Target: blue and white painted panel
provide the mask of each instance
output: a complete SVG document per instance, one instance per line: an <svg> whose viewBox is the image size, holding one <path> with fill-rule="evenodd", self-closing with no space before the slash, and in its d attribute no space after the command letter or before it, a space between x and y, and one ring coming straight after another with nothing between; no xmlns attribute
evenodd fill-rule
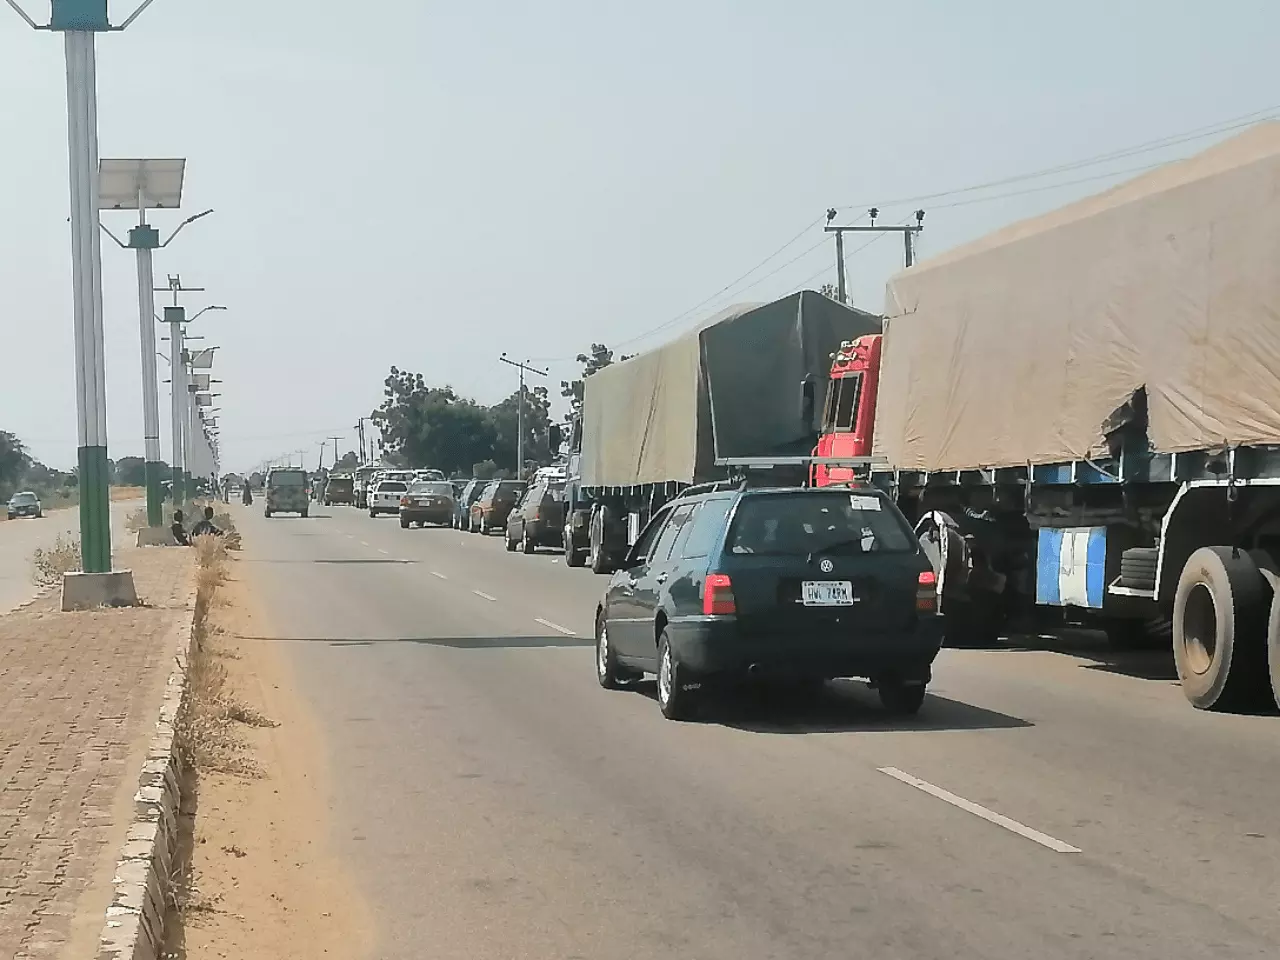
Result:
<svg viewBox="0 0 1280 960"><path fill-rule="evenodd" d="M1105 590L1106 527L1054 528L1041 528L1038 533L1036 576L1036 602L1040 604L1102 609Z"/></svg>

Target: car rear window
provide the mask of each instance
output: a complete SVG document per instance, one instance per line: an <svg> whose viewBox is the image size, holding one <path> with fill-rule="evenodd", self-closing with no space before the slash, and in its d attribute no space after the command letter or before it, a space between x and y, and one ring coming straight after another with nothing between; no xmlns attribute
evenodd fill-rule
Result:
<svg viewBox="0 0 1280 960"><path fill-rule="evenodd" d="M274 473L269 476L269 485L274 486L301 486L305 485L305 473L301 471L286 472L283 471Z"/></svg>
<svg viewBox="0 0 1280 960"><path fill-rule="evenodd" d="M12 502L16 505L30 505L37 502L36 496L32 493L17 493L12 498Z"/></svg>
<svg viewBox="0 0 1280 960"><path fill-rule="evenodd" d="M442 496L448 496L452 497L454 493L454 489L451 483L438 481L414 482L409 491L417 495Z"/></svg>
<svg viewBox="0 0 1280 960"><path fill-rule="evenodd" d="M407 490L407 486L404 482L396 480L388 480L380 482L377 488L379 492L403 492Z"/></svg>
<svg viewBox="0 0 1280 960"><path fill-rule="evenodd" d="M726 547L732 554L799 555L827 553L914 552L918 546L914 536L896 509L889 503L873 493L833 492L803 492L746 496L741 499L726 541Z"/></svg>

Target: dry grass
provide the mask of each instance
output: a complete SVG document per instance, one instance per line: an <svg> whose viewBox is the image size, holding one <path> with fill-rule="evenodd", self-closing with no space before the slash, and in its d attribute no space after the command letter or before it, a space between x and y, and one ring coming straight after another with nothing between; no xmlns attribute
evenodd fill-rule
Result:
<svg viewBox="0 0 1280 960"><path fill-rule="evenodd" d="M125 520L124 524L127 531L135 533L149 526L147 512L145 508L138 508L129 513Z"/></svg>
<svg viewBox="0 0 1280 960"><path fill-rule="evenodd" d="M32 579L37 586L50 586L60 583L65 573L81 571L81 544L79 539L75 537L59 535L51 548L37 548L32 555Z"/></svg>
<svg viewBox="0 0 1280 960"><path fill-rule="evenodd" d="M196 575L197 593L194 622L195 644L188 670L188 692L177 725L178 746L183 758L199 775L214 772L249 777L261 776L261 768L247 753L247 745L237 728L241 726L274 727L274 722L235 697L228 687L228 674L216 641L222 632L208 623L209 612L218 602L219 591L229 577L229 559L223 538L208 535L194 538L193 549L197 565Z"/></svg>

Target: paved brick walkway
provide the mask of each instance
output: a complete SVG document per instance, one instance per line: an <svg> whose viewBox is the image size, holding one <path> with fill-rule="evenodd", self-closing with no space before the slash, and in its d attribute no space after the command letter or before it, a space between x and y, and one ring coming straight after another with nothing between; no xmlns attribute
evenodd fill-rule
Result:
<svg viewBox="0 0 1280 960"><path fill-rule="evenodd" d="M93 957L109 899L113 867L123 842L143 755L157 718L164 684L173 666L174 640L181 623L189 622L190 556L183 550L122 550L116 566L134 569L137 591L147 607L61 614L56 592L0 619L0 958Z"/></svg>

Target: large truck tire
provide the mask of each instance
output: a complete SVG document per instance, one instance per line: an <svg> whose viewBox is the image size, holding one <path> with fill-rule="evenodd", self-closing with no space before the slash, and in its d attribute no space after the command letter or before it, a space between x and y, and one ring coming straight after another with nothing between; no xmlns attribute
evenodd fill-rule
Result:
<svg viewBox="0 0 1280 960"><path fill-rule="evenodd" d="M1257 707L1271 699L1268 664L1267 623L1273 598L1271 588L1254 561L1246 552L1223 546L1198 548L1189 558L1180 575L1174 604L1172 641L1175 663L1185 696L1196 708L1211 710L1241 710Z"/></svg>
<svg viewBox="0 0 1280 960"><path fill-rule="evenodd" d="M606 529L610 519L610 509L605 505L601 505L593 512L590 528L590 569L597 574L607 574L613 572L612 566L606 545Z"/></svg>
<svg viewBox="0 0 1280 960"><path fill-rule="evenodd" d="M562 535L566 566L575 568L585 566L585 553L575 545L571 527L567 522Z"/></svg>

